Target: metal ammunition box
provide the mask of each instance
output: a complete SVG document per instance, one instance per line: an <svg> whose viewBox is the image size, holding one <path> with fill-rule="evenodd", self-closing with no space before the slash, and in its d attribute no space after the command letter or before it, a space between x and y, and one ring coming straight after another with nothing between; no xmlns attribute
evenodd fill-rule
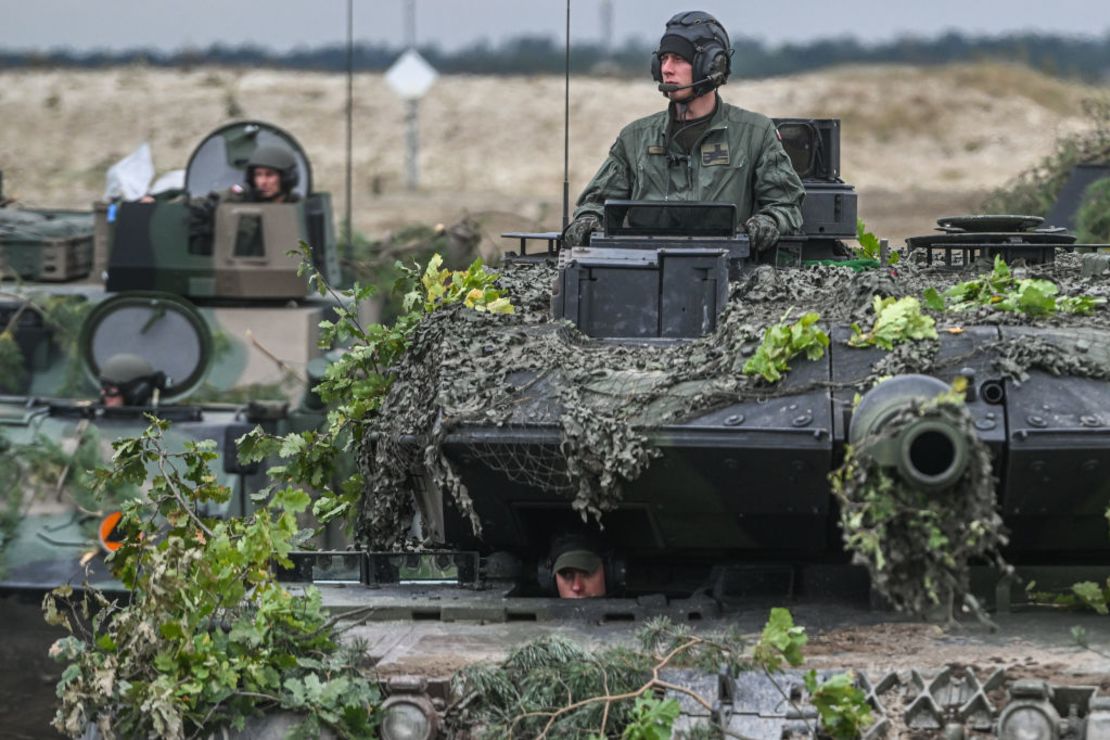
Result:
<svg viewBox="0 0 1110 740"><path fill-rule="evenodd" d="M6 223L0 231L0 270L4 275L29 280L56 282L71 280L89 275L92 264L93 240L91 224L86 216L63 212L23 211L23 218Z"/></svg>

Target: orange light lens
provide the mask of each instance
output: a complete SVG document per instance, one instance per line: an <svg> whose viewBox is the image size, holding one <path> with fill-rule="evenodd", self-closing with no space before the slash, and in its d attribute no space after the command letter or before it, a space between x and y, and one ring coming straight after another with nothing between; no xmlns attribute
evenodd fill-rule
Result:
<svg viewBox="0 0 1110 740"><path fill-rule="evenodd" d="M113 552L119 549L122 544L122 540L121 533L117 532L117 527L123 514L119 511L113 511L103 518L100 523L98 529L98 533L100 545L108 552Z"/></svg>

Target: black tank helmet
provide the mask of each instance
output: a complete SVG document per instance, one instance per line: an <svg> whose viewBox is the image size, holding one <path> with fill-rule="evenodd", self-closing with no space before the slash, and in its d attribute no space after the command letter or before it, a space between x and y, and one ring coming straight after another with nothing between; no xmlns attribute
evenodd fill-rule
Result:
<svg viewBox="0 0 1110 740"><path fill-rule="evenodd" d="M282 192L288 195L299 182L299 176L296 158L287 148L275 145L263 145L256 148L249 158L246 168L246 185L253 191L254 167L266 167L277 171L280 175Z"/></svg>
<svg viewBox="0 0 1110 740"><path fill-rule="evenodd" d="M666 53L674 53L690 62L693 68L694 96L700 96L726 83L731 70L731 57L733 52L727 33L719 22L711 15L702 11L689 11L676 14L668 21L658 49L653 53L651 67L653 80L662 84L661 56Z"/></svg>
<svg viewBox="0 0 1110 740"><path fill-rule="evenodd" d="M155 390L164 390L166 378L164 373L154 370L146 360L136 355L128 353L120 353L109 358L100 369L100 381L102 388L109 387L116 388L127 406L145 406L149 404Z"/></svg>

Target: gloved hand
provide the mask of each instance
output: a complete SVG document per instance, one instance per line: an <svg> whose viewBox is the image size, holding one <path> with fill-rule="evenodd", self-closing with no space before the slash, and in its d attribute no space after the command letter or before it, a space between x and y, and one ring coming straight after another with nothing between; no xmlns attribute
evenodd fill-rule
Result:
<svg viewBox="0 0 1110 740"><path fill-rule="evenodd" d="M745 224L745 228L749 236L751 247L754 252L760 252L768 249L776 245L780 236L777 224L772 217L764 214L757 214L748 219Z"/></svg>
<svg viewBox="0 0 1110 740"><path fill-rule="evenodd" d="M600 229L601 225L600 219L594 214L590 213L586 213L571 222L567 227L564 233L564 246L571 247L588 246L590 233L595 230Z"/></svg>

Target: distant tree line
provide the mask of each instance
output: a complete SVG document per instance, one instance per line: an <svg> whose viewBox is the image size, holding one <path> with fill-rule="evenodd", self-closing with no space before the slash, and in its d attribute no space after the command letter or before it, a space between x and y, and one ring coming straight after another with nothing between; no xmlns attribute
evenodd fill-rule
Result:
<svg viewBox="0 0 1110 740"><path fill-rule="evenodd" d="M1053 75L1095 82L1110 80L1110 33L1100 38L1025 33L996 37L973 37L954 32L931 38L908 37L878 44L865 44L853 38L825 39L801 44L771 45L753 38L735 37L734 73L747 77L767 77L814 70L833 65L891 63L928 64L988 60L1019 62ZM47 67L99 68L140 63L160 67L183 67L210 65L339 71L347 69L347 49L341 44L277 52L253 45L229 46L218 44L209 47L169 52L146 49L80 52L66 49L32 52L0 51L0 69ZM433 45L420 47L421 54L442 73L503 74L561 73L564 65L564 50L560 40L547 36L519 36L495 45L485 40L449 53ZM572 49L571 68L574 73L602 73L614 76L641 76L647 71L653 43L632 40L608 50L597 44L575 44ZM383 71L395 60L402 50L400 46L360 43L353 48L353 67L358 71Z"/></svg>

